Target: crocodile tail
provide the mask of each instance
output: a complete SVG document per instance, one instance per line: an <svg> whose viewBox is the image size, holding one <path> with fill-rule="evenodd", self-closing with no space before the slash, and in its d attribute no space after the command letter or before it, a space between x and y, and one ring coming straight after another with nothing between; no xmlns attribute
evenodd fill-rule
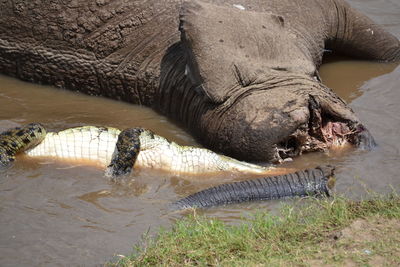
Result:
<svg viewBox="0 0 400 267"><path fill-rule="evenodd" d="M237 203L262 200L267 200L285 198L300 196L331 196L331 189L334 185L334 166L326 166L296 172L283 175L275 176L224 184L206 189L198 192L173 203L171 209L201 208Z"/></svg>

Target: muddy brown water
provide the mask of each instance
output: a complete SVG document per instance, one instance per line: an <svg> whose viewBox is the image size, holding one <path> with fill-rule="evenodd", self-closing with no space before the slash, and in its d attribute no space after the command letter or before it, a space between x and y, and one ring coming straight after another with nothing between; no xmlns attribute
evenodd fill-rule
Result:
<svg viewBox="0 0 400 267"><path fill-rule="evenodd" d="M105 178L101 169L89 166L65 163L55 160L42 160L20 157L12 167L0 172L0 266L84 265L88 266L97 265L118 258L118 254L128 254L133 245L140 241L143 233L155 233L159 226L169 226L175 220L182 217L182 213L170 213L166 205L178 198L224 181L237 180L244 177L224 177L217 179L208 178L201 181L187 181L179 177L152 171L135 172L124 185L115 185ZM358 151L354 149L304 155L286 166L300 169L328 163L337 165L337 178L336 193L355 199L368 197L368 191L386 194L400 189L400 139L400 65L335 59L326 61L321 70L322 80L348 102L373 134L379 146L371 152ZM164 117L146 108L96 97L90 97L77 93L22 82L11 78L0 76L0 131L34 121L44 123L49 129L56 130L83 125L100 125L121 128L143 126L181 144L198 145L189 134ZM400 5L395 1L359 1L350 2L365 12L400 38ZM199 212L233 223L240 222L242 216L256 210L276 211L279 206L292 200L235 205L215 208Z"/></svg>

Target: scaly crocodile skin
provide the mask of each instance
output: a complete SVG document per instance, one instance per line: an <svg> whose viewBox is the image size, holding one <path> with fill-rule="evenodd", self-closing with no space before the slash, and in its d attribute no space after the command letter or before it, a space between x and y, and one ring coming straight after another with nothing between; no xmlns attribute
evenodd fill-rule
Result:
<svg viewBox="0 0 400 267"><path fill-rule="evenodd" d="M46 135L46 131L44 127L40 124L36 123L32 123L24 126L25 127L17 127L0 133L0 166L8 165L11 162L15 160L15 155L37 145L44 139Z"/></svg>
<svg viewBox="0 0 400 267"><path fill-rule="evenodd" d="M148 130L140 128L127 129L122 132L116 128L88 126L67 129L57 133L53 132L45 133L43 127L38 124L30 124L30 126L6 131L2 135L7 144L5 148L9 148L13 140L20 140L18 133L27 136L36 135L39 128L42 133L36 142L33 137L27 142L22 142L26 147L13 150L4 154L4 158L24 150L26 154L33 157L38 156L49 156L66 159L79 160L89 160L94 161L107 168L106 176L116 176L130 172L132 167L137 168L149 168L161 170L176 174L186 174L190 175L207 174L222 172L237 172L253 174L271 174L272 167L268 168L236 160L232 158L217 154L207 149L179 145L153 133Z"/></svg>

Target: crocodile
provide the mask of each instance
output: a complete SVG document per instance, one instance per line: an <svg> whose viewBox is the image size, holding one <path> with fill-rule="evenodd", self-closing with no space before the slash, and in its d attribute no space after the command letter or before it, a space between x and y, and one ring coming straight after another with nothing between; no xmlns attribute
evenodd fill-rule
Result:
<svg viewBox="0 0 400 267"><path fill-rule="evenodd" d="M272 166L262 166L241 161L219 154L207 149L190 146L181 146L144 128L130 128L122 130L110 127L86 126L71 128L57 132L48 132L44 126L38 123L33 123L20 127L16 127L0 133L0 167L9 165L15 160L17 153L23 153L31 157L53 157L67 160L82 161L92 161L105 168L105 176L110 177L115 180L124 175L130 174L133 168L148 168L166 171L173 174L189 176L223 173L234 173L272 176L270 177L219 186L195 194L173 204L173 208L206 207L248 201L309 195L329 195L329 189L333 175L333 168L327 167L322 171L321 167L311 170L273 176L289 170ZM226 197L217 197L222 194Z"/></svg>
<svg viewBox="0 0 400 267"><path fill-rule="evenodd" d="M105 175L109 177L117 177L130 173L133 168L143 169L147 168L160 170L179 175L187 175L192 176L225 172L237 172L260 175L265 174L275 174L287 171L282 168L270 166L266 167L237 160L214 152L208 149L190 146L182 146L154 133L150 130L142 128L130 128L122 130L110 127L85 126L66 129L58 132L47 132L44 126L38 123L32 123L27 125L10 129L0 134L0 164L6 165L14 160L17 153L22 152L31 157L52 157L69 160L80 161L89 161L106 168Z"/></svg>

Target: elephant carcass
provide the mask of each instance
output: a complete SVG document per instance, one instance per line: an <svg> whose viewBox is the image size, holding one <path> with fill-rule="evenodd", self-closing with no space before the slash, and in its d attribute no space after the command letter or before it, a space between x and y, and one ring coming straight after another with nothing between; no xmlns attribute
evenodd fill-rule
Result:
<svg viewBox="0 0 400 267"><path fill-rule="evenodd" d="M271 161L276 161L308 151L325 150L333 145L346 142L367 147L374 144L373 138L348 106L318 79L318 71L324 51L328 49L366 59L396 61L400 58L399 40L341 0L277 0L257 1L243 0L238 6L237 1L225 0L199 2L195 1L87 1L1 1L0 32L0 72L26 80L54 85L95 95L101 95L150 106L164 114L181 122L207 147L241 159Z"/></svg>

